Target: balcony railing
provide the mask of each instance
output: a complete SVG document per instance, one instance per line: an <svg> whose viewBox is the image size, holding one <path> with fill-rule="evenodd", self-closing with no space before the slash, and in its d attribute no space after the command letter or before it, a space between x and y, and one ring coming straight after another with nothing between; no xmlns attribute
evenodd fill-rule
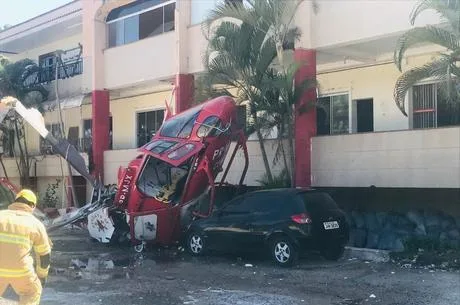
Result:
<svg viewBox="0 0 460 305"><path fill-rule="evenodd" d="M56 66L55 65L43 68L40 68L39 72L35 73L31 75L24 81L24 85L27 86L35 85L39 84L48 83L56 79ZM80 60L72 63L67 63L63 65L58 68L58 79L64 79L76 76L77 75L81 75L83 72L83 62L84 61Z"/></svg>

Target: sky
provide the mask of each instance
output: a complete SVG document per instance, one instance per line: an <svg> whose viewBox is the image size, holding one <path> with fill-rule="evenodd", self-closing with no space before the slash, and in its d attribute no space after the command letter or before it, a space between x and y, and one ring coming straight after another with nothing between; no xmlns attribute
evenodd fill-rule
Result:
<svg viewBox="0 0 460 305"><path fill-rule="evenodd" d="M7 25L15 25L19 23L23 22L36 16L58 7L63 5L72 1L73 0L0 0L0 3L2 8L0 11L0 26Z"/></svg>

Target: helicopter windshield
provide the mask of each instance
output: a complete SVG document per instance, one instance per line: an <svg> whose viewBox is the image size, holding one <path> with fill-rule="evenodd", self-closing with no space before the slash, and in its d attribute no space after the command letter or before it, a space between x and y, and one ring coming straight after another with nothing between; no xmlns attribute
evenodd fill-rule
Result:
<svg viewBox="0 0 460 305"><path fill-rule="evenodd" d="M175 167L161 160L151 156L149 156L139 177L137 185L140 191L146 195L146 196L153 197L158 200L166 203L178 201L182 195L187 177L190 167L188 164L179 167Z"/></svg>

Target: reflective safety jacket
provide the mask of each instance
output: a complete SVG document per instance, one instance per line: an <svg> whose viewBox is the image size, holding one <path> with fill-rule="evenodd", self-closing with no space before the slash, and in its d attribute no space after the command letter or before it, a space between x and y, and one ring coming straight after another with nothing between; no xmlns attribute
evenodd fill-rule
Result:
<svg viewBox="0 0 460 305"><path fill-rule="evenodd" d="M23 203L14 203L9 206L7 210L0 211L0 278L16 278L30 276L34 274L34 263L32 255L32 249L36 256L36 263L35 271L40 278L46 278L50 267L42 268L40 261L40 257L50 254L51 250L51 244L44 226L36 217L32 215L33 208Z"/></svg>

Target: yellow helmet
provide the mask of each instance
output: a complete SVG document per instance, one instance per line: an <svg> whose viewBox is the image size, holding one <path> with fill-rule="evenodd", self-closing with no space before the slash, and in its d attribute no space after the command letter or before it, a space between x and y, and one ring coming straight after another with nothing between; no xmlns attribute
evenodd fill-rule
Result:
<svg viewBox="0 0 460 305"><path fill-rule="evenodd" d="M29 204L36 206L37 202L37 198L33 191L26 189L22 189L16 196L16 200L20 199L18 198L23 198Z"/></svg>

